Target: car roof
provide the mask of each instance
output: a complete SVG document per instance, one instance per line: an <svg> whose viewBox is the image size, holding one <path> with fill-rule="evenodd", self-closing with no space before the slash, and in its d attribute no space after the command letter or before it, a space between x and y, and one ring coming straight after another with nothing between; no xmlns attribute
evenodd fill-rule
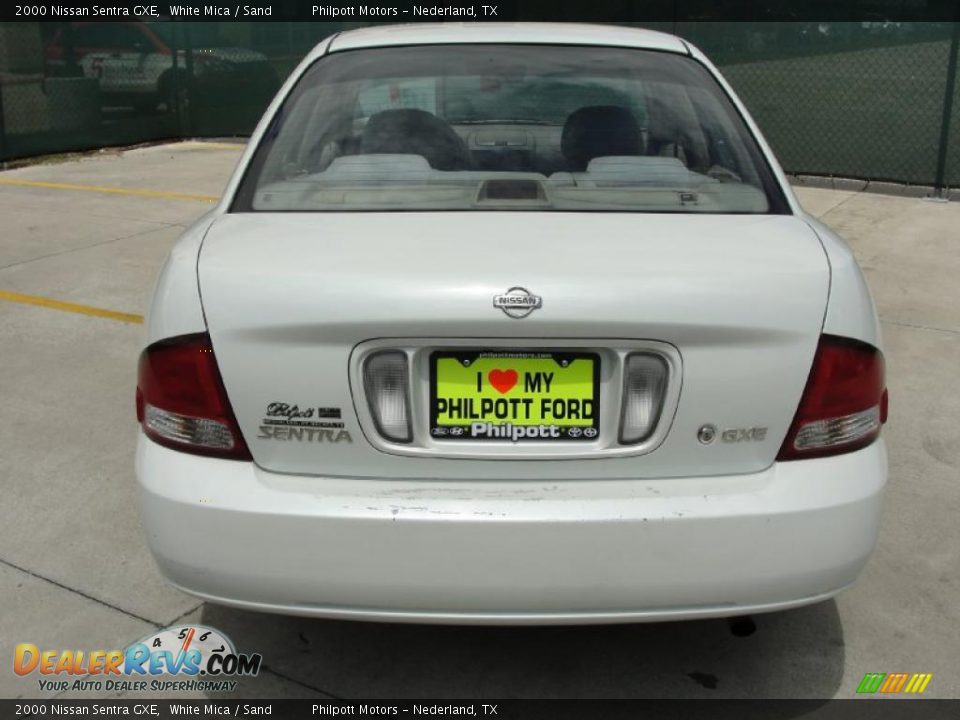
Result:
<svg viewBox="0 0 960 720"><path fill-rule="evenodd" d="M326 51L333 52L374 47L443 44L469 44L490 43L612 46L646 49L686 54L690 52L688 46L676 36L651 30L612 25L600 25L565 23L503 22L427 23L384 25L354 30L335 35ZM320 55L323 49L318 45L313 54Z"/></svg>

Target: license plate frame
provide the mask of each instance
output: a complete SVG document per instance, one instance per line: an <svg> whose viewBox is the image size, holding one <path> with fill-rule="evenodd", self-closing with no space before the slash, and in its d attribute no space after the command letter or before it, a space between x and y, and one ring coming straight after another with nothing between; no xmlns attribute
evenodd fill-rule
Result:
<svg viewBox="0 0 960 720"><path fill-rule="evenodd" d="M600 433L601 355L596 352L575 350L492 348L437 349L429 354L429 434L432 440L440 442L456 441L470 443L498 442L512 444L528 444L532 442L556 442L587 443L599 441ZM477 378L478 388L453 397L447 392L442 399L438 393L442 380L439 376L441 363L445 366L444 381L451 372L464 377L468 373ZM497 390L490 379L494 370L503 373L496 377L502 389L509 383L511 370L516 372L515 383L505 390ZM473 400L473 404L464 403L456 413L452 413L449 405L441 409L439 400L450 402L458 397L461 401ZM571 413L582 417L550 417L554 410ZM509 417L499 417L504 405L496 400L507 400ZM549 384L549 392L527 391L538 382L541 389ZM546 398L551 404L547 411L537 401ZM582 391L586 377L591 384L590 393ZM487 412L491 406L483 402L492 399L497 411ZM553 391L565 385L566 396ZM486 426L483 431L473 429L476 422ZM589 418L583 417L587 412L585 401L590 401ZM548 384L544 374L548 372L554 373ZM565 375L559 386L552 384ZM591 361L590 367L578 361ZM530 372L538 373L532 378L527 378ZM465 416L454 419L451 414Z"/></svg>

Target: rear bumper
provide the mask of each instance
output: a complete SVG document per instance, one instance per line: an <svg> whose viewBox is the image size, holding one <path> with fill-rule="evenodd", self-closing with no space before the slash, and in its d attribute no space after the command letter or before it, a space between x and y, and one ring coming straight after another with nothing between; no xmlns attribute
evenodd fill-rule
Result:
<svg viewBox="0 0 960 720"><path fill-rule="evenodd" d="M161 447L140 436L136 463L141 511L149 545L165 577L188 592L222 604L297 615L394 621L503 624L627 622L726 616L782 609L824 600L854 582L875 544L887 464L882 440L860 451L837 457L775 464L763 472L745 475L647 480L522 481L401 481L293 476L266 472L253 464L191 456Z"/></svg>

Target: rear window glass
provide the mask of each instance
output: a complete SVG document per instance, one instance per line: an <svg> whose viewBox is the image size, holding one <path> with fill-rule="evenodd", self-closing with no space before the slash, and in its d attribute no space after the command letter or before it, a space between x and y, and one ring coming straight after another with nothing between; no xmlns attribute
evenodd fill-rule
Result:
<svg viewBox="0 0 960 720"><path fill-rule="evenodd" d="M618 48L529 45L441 45L367 49L335 53L320 59L305 73L273 119L238 190L233 211L532 210L742 213L784 212L784 201L755 141L727 97L703 66L685 55Z"/></svg>

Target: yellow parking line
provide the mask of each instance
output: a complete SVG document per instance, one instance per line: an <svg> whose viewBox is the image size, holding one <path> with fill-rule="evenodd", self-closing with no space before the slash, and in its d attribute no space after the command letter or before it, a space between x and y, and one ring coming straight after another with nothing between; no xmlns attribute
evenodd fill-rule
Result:
<svg viewBox="0 0 960 720"><path fill-rule="evenodd" d="M146 189L124 188L41 181L37 181L8 178L0 178L0 185L44 188L48 189L67 190L146 197L215 203L220 199L215 196L190 194Z"/></svg>
<svg viewBox="0 0 960 720"><path fill-rule="evenodd" d="M144 320L142 315L121 312L85 305L60 301L47 298L8 291L0 290L0 300L6 300L17 303L34 305L63 311L104 318L135 324L142 324Z"/></svg>
<svg viewBox="0 0 960 720"><path fill-rule="evenodd" d="M192 148L213 149L224 149L243 150L247 144L243 143L234 143L207 141L186 141L180 145Z"/></svg>

